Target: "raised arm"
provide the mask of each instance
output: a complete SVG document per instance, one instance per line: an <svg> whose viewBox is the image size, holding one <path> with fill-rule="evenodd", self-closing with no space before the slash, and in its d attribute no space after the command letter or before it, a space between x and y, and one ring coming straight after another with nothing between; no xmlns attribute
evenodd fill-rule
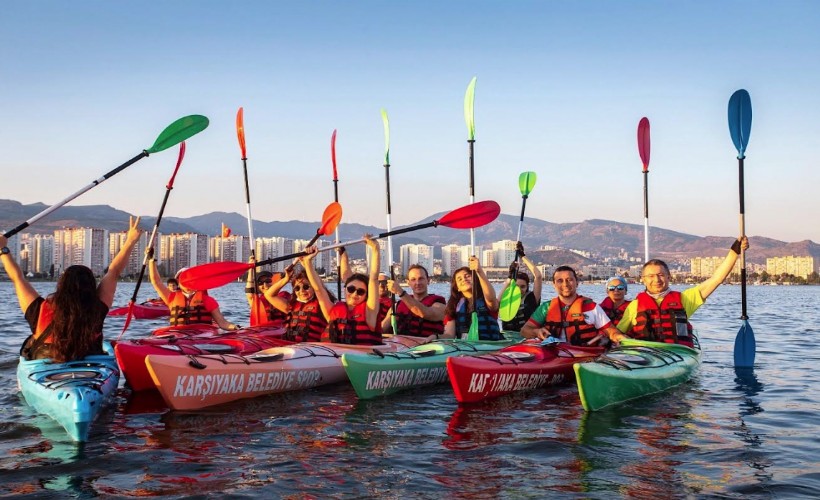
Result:
<svg viewBox="0 0 820 500"><path fill-rule="evenodd" d="M349 258L347 253L345 247L341 246L337 250L340 268L340 278L343 283L353 274L350 268L349 262Z"/></svg>
<svg viewBox="0 0 820 500"><path fill-rule="evenodd" d="M741 250L745 251L749 246L747 236L743 236L733 244L725 259L715 271L713 276L698 285L701 296L704 300L722 283L732 270Z"/></svg>
<svg viewBox="0 0 820 500"><path fill-rule="evenodd" d="M538 266L535 265L531 260L524 256L522 256L522 261L527 267L534 276L532 292L538 304L540 304L541 300L542 286L543 280L543 276Z"/></svg>
<svg viewBox="0 0 820 500"><path fill-rule="evenodd" d="M153 254L148 262L149 278L152 285L162 301L167 305L168 303L171 292L163 282L158 270L155 257ZM154 249L148 249L149 254Z"/></svg>
<svg viewBox="0 0 820 500"><path fill-rule="evenodd" d="M364 237L366 245L371 249L368 268L369 274L367 302L366 315L366 320L368 327L372 330L376 330L379 307L379 293L378 280L380 260L380 247L377 241L372 239L367 233Z"/></svg>
<svg viewBox="0 0 820 500"><path fill-rule="evenodd" d="M330 321L330 312L334 304L331 300L325 287L314 267L313 260L317 254L317 247L310 247L311 253L301 258L300 260L318 301L323 315L327 321Z"/></svg>
<svg viewBox="0 0 820 500"><path fill-rule="evenodd" d="M129 217L129 228L125 243L110 264L107 272L101 280L97 290L98 298L110 308L113 302L114 294L116 290L117 281L128 262L131 253L139 238L142 231L138 227L140 217Z"/></svg>
<svg viewBox="0 0 820 500"><path fill-rule="evenodd" d="M29 282L25 278L23 273L18 264L11 254L0 254L0 259L10 279L14 285L19 304L24 315L29 306L39 295ZM9 240L4 236L0 236L0 248L6 248Z"/></svg>
<svg viewBox="0 0 820 500"><path fill-rule="evenodd" d="M291 279L294 269L294 265L290 265L285 270L280 279L273 283L265 292L265 299L275 308L286 313L290 312L290 304L288 300L278 296L278 294L281 290Z"/></svg>
<svg viewBox="0 0 820 500"><path fill-rule="evenodd" d="M469 266L471 270L475 271L477 276L483 293L485 304L490 311L497 311L499 306L495 291L488 279L484 270L480 264L479 259L475 256L470 256Z"/></svg>

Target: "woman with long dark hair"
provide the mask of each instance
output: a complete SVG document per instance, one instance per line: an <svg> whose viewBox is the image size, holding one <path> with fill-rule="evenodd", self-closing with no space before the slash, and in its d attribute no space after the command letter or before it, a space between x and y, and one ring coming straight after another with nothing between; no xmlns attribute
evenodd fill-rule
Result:
<svg viewBox="0 0 820 500"><path fill-rule="evenodd" d="M466 338L472 323L472 312L477 312L479 340L503 340L498 323L498 315L499 303L494 290L477 258L472 256L467 267L461 267L454 272L451 281L451 293L445 308L444 327L444 338ZM474 280L474 274L478 282L476 287Z"/></svg>
<svg viewBox="0 0 820 500"><path fill-rule="evenodd" d="M26 340L21 349L21 356L28 360L50 358L57 362L73 361L92 354L102 354L103 322L113 301L118 278L128 262L129 257L140 236L138 217L129 219L129 228L125 243L109 265L108 270L98 285L91 269L81 265L73 265L67 268L59 278L55 292L45 298L41 297L26 279L6 247L8 239L0 235L0 260L14 285L20 307L33 332Z"/></svg>

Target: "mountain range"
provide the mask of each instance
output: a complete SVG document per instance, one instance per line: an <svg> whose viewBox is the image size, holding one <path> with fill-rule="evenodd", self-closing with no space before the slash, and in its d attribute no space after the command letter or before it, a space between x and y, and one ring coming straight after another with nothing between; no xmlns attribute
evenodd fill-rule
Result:
<svg viewBox="0 0 820 500"><path fill-rule="evenodd" d="M521 239L528 252L544 245L588 251L597 256L616 256L624 250L634 257L643 255L643 225L596 219L567 223L557 223L526 217ZM65 227L96 227L114 231L126 231L129 214L107 205L64 206L26 230L32 233L48 234ZM654 256L670 260L683 259L699 256L724 256L733 241L731 237L699 236L653 227L650 233L650 246ZM247 219L239 213L212 212L206 214L185 218L165 216L161 223L161 232L166 234L192 232L215 236L220 234L223 223L232 229L233 234L247 235ZM820 260L820 245L809 240L797 242L785 242L764 237L752 237L747 261L764 264L767 257L791 255L810 255ZM258 221L254 220L254 237L279 237L309 239L316 234L320 221ZM469 244L469 231L438 227L420 230L393 238L395 248L407 243L423 243L439 247L450 243ZM487 244L504 239L515 240L519 221L517 215L501 214L495 221L475 231L477 244ZM0 228L11 228L49 207L43 203L25 204L16 201L0 199ZM339 225L340 240L344 241L358 239L365 233L379 234L384 228L344 222ZM570 255L562 252L556 255L539 255L541 262L550 262L554 259L570 259ZM143 216L141 226L151 228L157 219L151 216ZM415 225L439 219L445 213L437 213L419 221ZM568 264L579 265L577 253ZM351 249L355 258L361 252Z"/></svg>

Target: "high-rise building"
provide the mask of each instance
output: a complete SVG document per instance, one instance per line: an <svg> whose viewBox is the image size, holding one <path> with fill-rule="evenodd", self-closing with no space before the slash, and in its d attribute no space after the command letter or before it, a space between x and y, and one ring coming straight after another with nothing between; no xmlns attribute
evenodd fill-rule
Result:
<svg viewBox="0 0 820 500"><path fill-rule="evenodd" d="M461 267L468 266L471 253L471 246L467 245L461 246L453 244L442 247L442 273L452 277L452 272ZM478 257L482 255L482 247L477 245L475 248L475 253Z"/></svg>
<svg viewBox="0 0 820 500"><path fill-rule="evenodd" d="M400 247L401 276L407 276L409 267L416 264L421 265L427 269L429 274L433 275L433 265L434 261L433 257L434 247L432 246L420 244L407 244Z"/></svg>
<svg viewBox="0 0 820 500"><path fill-rule="evenodd" d="M250 256L250 245L248 237L234 234L226 237L218 236L210 238L209 260L214 262L227 261L232 261L247 262Z"/></svg>
<svg viewBox="0 0 820 500"><path fill-rule="evenodd" d="M494 266L499 267L508 267L515 259L515 254L517 242L510 240L504 240L492 243L492 249L494 253Z"/></svg>
<svg viewBox="0 0 820 500"><path fill-rule="evenodd" d="M270 237L268 238L256 238L256 260L260 261L294 253L294 240L281 237ZM278 262L263 267L263 270L274 272L281 272L292 262Z"/></svg>
<svg viewBox="0 0 820 500"><path fill-rule="evenodd" d="M767 258L766 266L766 270L769 275L776 276L787 274L796 276L806 278L812 273L816 271L813 257L809 256L784 256L780 257Z"/></svg>
<svg viewBox="0 0 820 500"><path fill-rule="evenodd" d="M31 262L30 271L36 274L48 274L52 272L52 266L54 262L54 235L45 235L37 234L30 238L30 260Z"/></svg>
<svg viewBox="0 0 820 500"><path fill-rule="evenodd" d="M102 276L109 263L109 238L107 230L96 228L66 228L54 231L54 262L57 274L61 274L65 269L72 265L84 265L90 268L96 276Z"/></svg>
<svg viewBox="0 0 820 500"><path fill-rule="evenodd" d="M173 276L182 268L190 267L209 262L209 238L206 234L188 233L174 233L176 234L163 235L161 239L162 266L158 260L161 272L168 276Z"/></svg>
<svg viewBox="0 0 820 500"><path fill-rule="evenodd" d="M143 232L140 237L136 245L129 256L128 262L121 276L136 276L141 269L145 254L150 238L150 232ZM125 243L127 239L127 232L117 232L109 234L109 262L113 260Z"/></svg>

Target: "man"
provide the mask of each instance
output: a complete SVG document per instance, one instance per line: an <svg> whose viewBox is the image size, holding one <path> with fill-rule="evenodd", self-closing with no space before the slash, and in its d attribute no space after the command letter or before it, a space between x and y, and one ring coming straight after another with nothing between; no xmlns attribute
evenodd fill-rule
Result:
<svg viewBox="0 0 820 500"><path fill-rule="evenodd" d="M557 268L553 275L553 284L558 296L540 305L521 329L521 335L526 338L536 338L543 339L550 337L579 346L596 346L602 341L606 342L605 336L617 333L606 313L591 299L577 294L578 279L575 272L570 266L562 266Z"/></svg>
<svg viewBox="0 0 820 500"><path fill-rule="evenodd" d="M398 299L396 314L397 333L401 334L427 338L433 340L439 337L443 332L444 328L443 322L446 300L441 296L428 293L429 275L425 267L415 264L408 269L407 280L412 290L412 294L407 293L396 280L387 280L387 287L389 292L396 295ZM392 313L388 313L382 324L382 331L386 333L392 332L391 320Z"/></svg>
<svg viewBox="0 0 820 500"><path fill-rule="evenodd" d="M678 343L692 347L694 343L693 329L688 320L730 273L741 251L749 248L748 239L744 236L734 242L727 256L711 277L702 283L681 292L669 290L670 273L667 264L660 260L654 258L643 265L642 280L645 286L645 291L639 293L625 310L616 330L609 338L618 343L622 338L631 338L670 343Z"/></svg>
<svg viewBox="0 0 820 500"><path fill-rule="evenodd" d="M523 244L518 241L516 249L517 254L521 257L521 260L534 276L532 292L529 289L530 282L528 274L519 272L517 263L513 263L510 267L511 271L511 276L515 276L517 285L521 293L521 303L515 317L508 321L502 321L502 326L503 330L516 331L520 331L535 310L541 302L542 283L543 279L542 274L537 266L529 259L525 256L524 251ZM508 279L505 283L503 289L506 290L510 283L511 279Z"/></svg>

